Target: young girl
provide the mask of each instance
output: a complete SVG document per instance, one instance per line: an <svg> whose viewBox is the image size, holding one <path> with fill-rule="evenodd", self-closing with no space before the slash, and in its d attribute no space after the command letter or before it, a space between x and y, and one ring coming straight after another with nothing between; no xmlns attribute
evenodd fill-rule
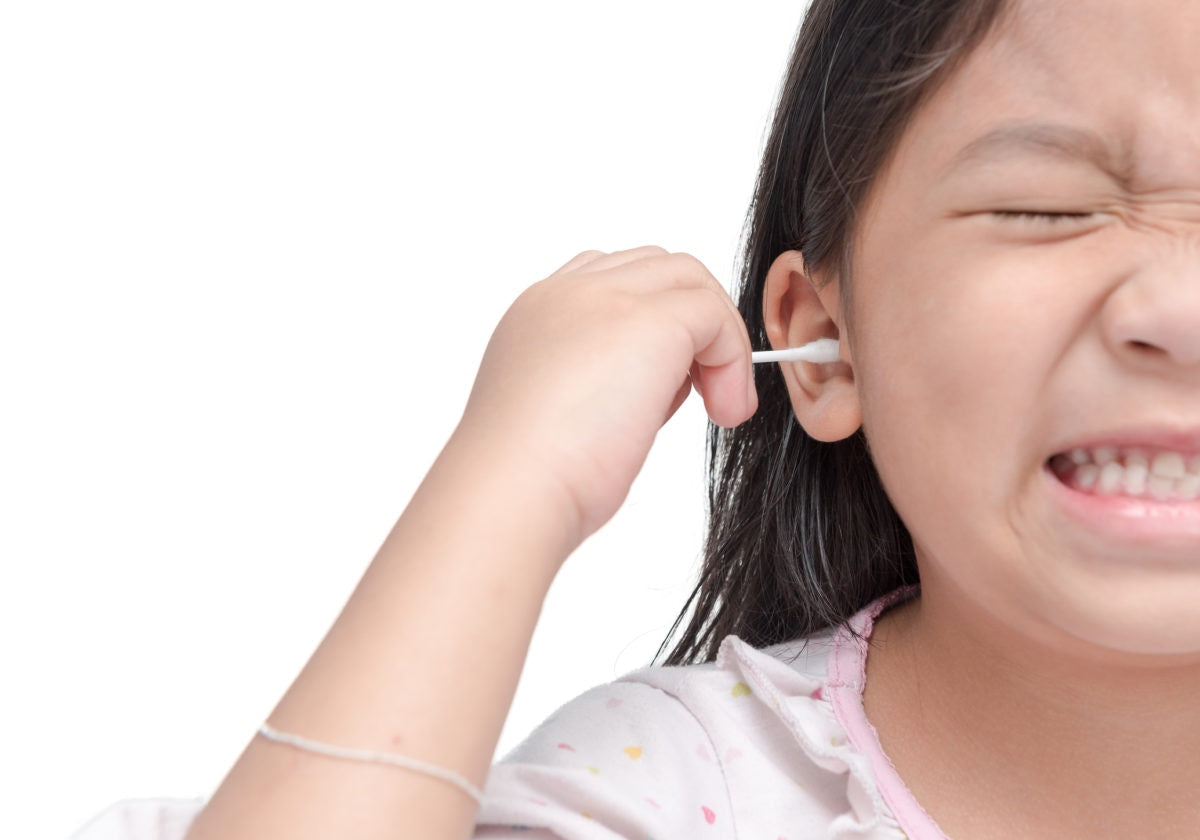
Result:
<svg viewBox="0 0 1200 840"><path fill-rule="evenodd" d="M1200 4L1157 0L815 0L801 31L763 160L737 306L696 259L651 248L579 255L519 298L494 333L461 423L323 643L218 790L200 812L151 811L123 837L254 838L274 837L917 838L1200 836L1200 332ZM617 510L661 426L694 386L713 421L710 529L704 570L667 666L642 670L570 702L497 767L487 769L542 598L562 561ZM750 348L794 346L835 337L838 361L751 367Z"/></svg>

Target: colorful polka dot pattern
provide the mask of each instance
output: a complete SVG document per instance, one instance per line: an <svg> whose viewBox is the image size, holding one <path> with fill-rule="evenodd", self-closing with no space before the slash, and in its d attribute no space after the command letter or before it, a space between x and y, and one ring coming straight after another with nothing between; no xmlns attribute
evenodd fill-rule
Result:
<svg viewBox="0 0 1200 840"><path fill-rule="evenodd" d="M857 755L831 705L826 671L827 643L776 651L756 651L730 637L716 663L700 666L648 669L588 692L565 706L491 772L477 830L480 838L502 838L505 832L539 830L550 836L583 840L645 840L755 838L794 840L835 836L865 840L901 840L904 836L875 789L863 756Z"/></svg>

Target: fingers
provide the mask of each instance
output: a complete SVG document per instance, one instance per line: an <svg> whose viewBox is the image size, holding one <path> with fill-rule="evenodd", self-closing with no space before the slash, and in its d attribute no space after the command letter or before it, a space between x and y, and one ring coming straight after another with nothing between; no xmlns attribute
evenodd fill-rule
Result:
<svg viewBox="0 0 1200 840"><path fill-rule="evenodd" d="M585 262L588 271L601 271L626 265L641 260L657 257L670 256L670 252L658 246L649 245L610 253L595 252L598 256Z"/></svg>
<svg viewBox="0 0 1200 840"><path fill-rule="evenodd" d="M700 260L688 253L671 253L658 246L645 246L608 254L588 250L576 257L555 274L573 272L589 278L602 277L607 271L613 275L604 282L623 285L630 291L647 292L675 288L708 288L719 295L739 322L742 318L736 306L722 285Z"/></svg>
<svg viewBox="0 0 1200 840"><path fill-rule="evenodd" d="M605 253L597 250L589 250L580 253L556 270L551 276L558 276L581 268L607 255Z"/></svg>
<svg viewBox="0 0 1200 840"><path fill-rule="evenodd" d="M730 428L748 419L758 407L750 359L751 346L743 320L728 293L700 260L686 253L671 253L658 246L646 246L613 253L590 251L579 254L555 273L571 284L589 286L605 295L624 292L632 297L631 311L657 308L656 323L681 325L686 335L677 347L690 350L691 377L693 385L703 398L706 411L716 424ZM671 406L670 417L690 390L685 384ZM663 364L675 364L675 360L659 359Z"/></svg>
<svg viewBox="0 0 1200 840"><path fill-rule="evenodd" d="M669 306L687 334L692 358L690 368L691 381L704 400L706 411L715 424L725 427L736 426L752 416L758 406L750 357L750 343L744 323L723 290L702 287L691 289L679 289L664 294L671 299Z"/></svg>
<svg viewBox="0 0 1200 840"><path fill-rule="evenodd" d="M579 254L555 272L553 276L573 273L590 276L620 268L619 277L637 284L645 291L667 288L691 287L698 285L708 285L715 289L725 290L699 259L687 253L671 253L658 246L643 246L637 248L611 253L596 251L586 251Z"/></svg>
<svg viewBox="0 0 1200 840"><path fill-rule="evenodd" d="M570 272L583 270L596 271L618 267L637 260L653 256L667 256L669 252L658 246L644 246L617 252L608 253L596 250L590 250L582 252L555 271L552 276L562 275Z"/></svg>
<svg viewBox="0 0 1200 840"><path fill-rule="evenodd" d="M664 423L672 418L689 396L693 386L692 380L688 379L681 385L672 401L665 416Z"/></svg>

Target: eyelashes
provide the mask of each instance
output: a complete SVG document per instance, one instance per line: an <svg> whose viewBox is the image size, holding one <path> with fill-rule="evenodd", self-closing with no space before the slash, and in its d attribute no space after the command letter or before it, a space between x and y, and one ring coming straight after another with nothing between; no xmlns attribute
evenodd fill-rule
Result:
<svg viewBox="0 0 1200 840"><path fill-rule="evenodd" d="M1081 211L1048 211L1026 210L995 210L991 212L994 217L1003 220L1023 221L1040 224L1061 224L1084 221L1095 218L1096 213Z"/></svg>

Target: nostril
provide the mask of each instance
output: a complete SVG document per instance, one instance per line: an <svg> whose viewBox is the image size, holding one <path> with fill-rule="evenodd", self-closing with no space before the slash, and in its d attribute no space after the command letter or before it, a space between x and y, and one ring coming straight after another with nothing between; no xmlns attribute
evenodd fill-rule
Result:
<svg viewBox="0 0 1200 840"><path fill-rule="evenodd" d="M1131 340L1127 344L1132 351L1140 356L1157 356L1166 354L1167 352L1164 348L1150 342L1138 340Z"/></svg>
<svg viewBox="0 0 1200 840"><path fill-rule="evenodd" d="M1116 355L1124 355L1129 361L1155 365L1168 363L1193 367L1200 363L1200 331L1197 327L1197 320L1200 316L1200 284L1179 283L1172 272L1160 273L1140 272L1114 292L1105 303L1101 316L1104 341Z"/></svg>

